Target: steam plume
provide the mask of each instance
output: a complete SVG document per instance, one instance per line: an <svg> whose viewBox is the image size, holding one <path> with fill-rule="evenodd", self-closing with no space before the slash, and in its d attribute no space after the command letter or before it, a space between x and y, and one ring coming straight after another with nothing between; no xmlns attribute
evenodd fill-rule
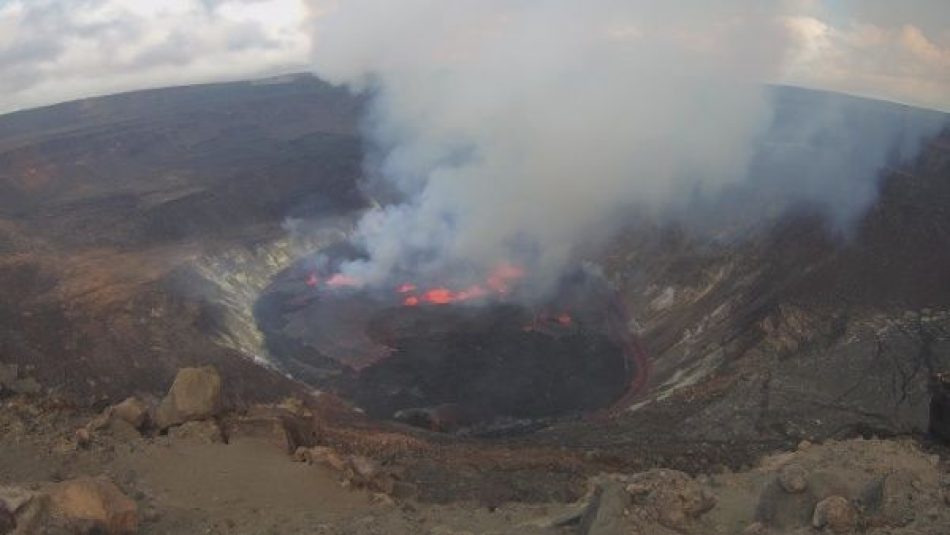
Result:
<svg viewBox="0 0 950 535"><path fill-rule="evenodd" d="M315 67L320 76L374 96L366 126L372 145L368 174L396 189L401 201L369 212L359 224L357 236L370 258L343 266L347 273L373 284L401 271L443 273L462 265L486 270L506 260L529 264L536 281L554 280L577 246L608 233L617 213L632 207L657 213L669 211L700 192L715 192L746 179L758 142L772 125L773 113L765 81L776 79L787 47L779 2L744 1L655 3L646 1L410 0L347 0L329 6L317 17Z"/></svg>

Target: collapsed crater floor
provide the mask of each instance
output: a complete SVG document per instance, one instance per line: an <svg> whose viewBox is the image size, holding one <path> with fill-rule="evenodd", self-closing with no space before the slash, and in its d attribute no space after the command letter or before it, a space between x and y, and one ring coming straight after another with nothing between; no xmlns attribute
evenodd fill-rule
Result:
<svg viewBox="0 0 950 535"><path fill-rule="evenodd" d="M281 273L259 299L255 313L272 357L293 376L319 389L331 391L353 402L374 419L392 419L431 430L491 433L529 429L549 419L583 415L609 407L626 394L637 371L622 342L611 331L610 291L602 284L581 276L566 285L560 296L542 305L529 306L505 299L491 299L474 302L406 306L390 293L353 288L329 289L307 284L309 276L298 265Z"/></svg>

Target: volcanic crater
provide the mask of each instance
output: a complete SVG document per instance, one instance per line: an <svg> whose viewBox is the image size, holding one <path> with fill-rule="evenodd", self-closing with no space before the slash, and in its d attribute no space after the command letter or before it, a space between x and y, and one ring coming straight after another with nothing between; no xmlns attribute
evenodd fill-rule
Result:
<svg viewBox="0 0 950 535"><path fill-rule="evenodd" d="M625 311L604 278L581 268L561 280L554 294L543 300L527 300L519 285L524 275L522 268L504 263L481 281L456 289L414 281L371 287L331 270L308 268L314 262L306 258L280 273L263 293L254 310L271 357L291 375L315 387L345 397L375 419L391 419L430 430L487 436L530 431L558 418L570 418L601 413L631 394L647 371L635 341L627 333Z"/></svg>

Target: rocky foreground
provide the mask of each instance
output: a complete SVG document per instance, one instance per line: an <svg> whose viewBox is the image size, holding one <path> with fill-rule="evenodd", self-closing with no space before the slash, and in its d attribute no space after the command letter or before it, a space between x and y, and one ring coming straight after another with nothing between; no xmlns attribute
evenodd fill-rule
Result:
<svg viewBox="0 0 950 535"><path fill-rule="evenodd" d="M4 367L0 390L5 396L0 413L0 533L31 534L103 533L113 535L215 533L226 534L359 533L400 534L526 533L637 534L812 534L816 533L939 534L950 533L950 459L911 439L859 439L818 444L802 442L795 451L776 452L735 473L724 467L711 474L690 474L661 467L637 473L604 473L587 478L586 493L576 500L529 503L432 502L415 498L394 450L424 448L423 443L405 434L341 428L327 418L327 399L290 399L280 404L257 405L237 410L224 406L221 376L211 367L181 369L163 400L146 400L133 397L95 413L55 401L17 370Z"/></svg>

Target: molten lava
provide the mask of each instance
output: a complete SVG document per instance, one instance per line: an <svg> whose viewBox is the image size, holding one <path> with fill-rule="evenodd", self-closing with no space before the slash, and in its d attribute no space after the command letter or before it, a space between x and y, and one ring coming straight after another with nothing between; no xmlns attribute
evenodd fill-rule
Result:
<svg viewBox="0 0 950 535"><path fill-rule="evenodd" d="M483 284L475 284L461 290L455 290L445 287L434 287L417 294L419 287L415 284L407 282L397 288L398 293L406 296L403 300L404 306L417 306L421 304L443 305L467 301L486 297L493 294L504 295L509 292L513 283L524 276L524 272L522 268L508 264L503 264L492 271L492 272Z"/></svg>
<svg viewBox="0 0 950 535"><path fill-rule="evenodd" d="M504 294L510 290L510 286L512 282L516 281L524 276L524 271L521 267L509 264L502 264L494 270L487 280L486 283L491 289L498 293Z"/></svg>
<svg viewBox="0 0 950 535"><path fill-rule="evenodd" d="M341 273L337 273L331 277L326 281L327 285L334 288L349 287L357 287L361 286L361 282L355 278Z"/></svg>
<svg viewBox="0 0 950 535"><path fill-rule="evenodd" d="M507 263L499 266L492 271L482 284L474 284L461 290L457 290L442 286L431 287L422 291L418 285L411 282L406 282L395 288L396 293L403 296L402 300L403 306L417 306L423 304L444 305L478 299L493 295L505 295L509 293L514 283L524 276L524 270L520 267ZM356 278L342 273L335 273L323 282L326 286L332 288L358 288L363 286L363 282ZM316 272L311 272L305 281L306 285L310 287L315 287L322 283Z"/></svg>
<svg viewBox="0 0 950 535"><path fill-rule="evenodd" d="M445 288L438 288L427 291L423 294L422 299L426 302L433 304L449 304L456 300L455 295L452 291Z"/></svg>
<svg viewBox="0 0 950 535"><path fill-rule="evenodd" d="M466 301L487 296L489 292L479 285L474 285L466 289L457 292L447 288L436 288L425 291L416 301L416 304L421 301L429 304L435 304L440 305ZM406 299L406 303L415 296Z"/></svg>

